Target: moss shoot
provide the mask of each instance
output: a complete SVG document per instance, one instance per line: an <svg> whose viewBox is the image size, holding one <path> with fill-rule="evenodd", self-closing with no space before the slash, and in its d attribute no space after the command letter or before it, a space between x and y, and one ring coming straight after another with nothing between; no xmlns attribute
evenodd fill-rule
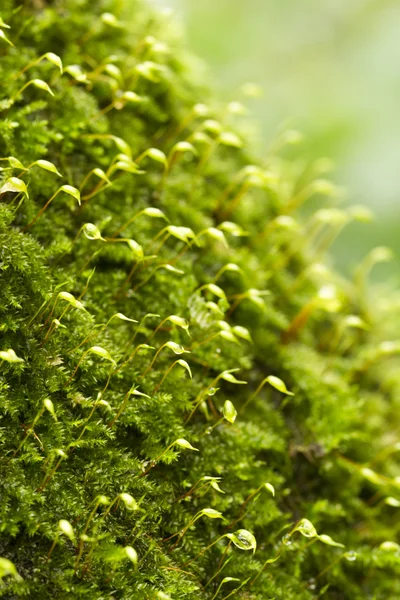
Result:
<svg viewBox="0 0 400 600"><path fill-rule="evenodd" d="M326 251L345 225L371 218L363 207L340 208L336 187L325 178L326 160L307 165L301 154L298 132L283 132L263 161L254 155L242 112L254 86L247 85L225 107L199 83L195 64L177 38L173 21L137 0L1 0L0 29L0 598L222 600L232 596L244 600L309 600L322 597L334 600L394 600L400 598L399 359L399 295L388 286L375 291L368 283L371 268L390 257L385 248L374 249L348 281L332 270Z"/></svg>

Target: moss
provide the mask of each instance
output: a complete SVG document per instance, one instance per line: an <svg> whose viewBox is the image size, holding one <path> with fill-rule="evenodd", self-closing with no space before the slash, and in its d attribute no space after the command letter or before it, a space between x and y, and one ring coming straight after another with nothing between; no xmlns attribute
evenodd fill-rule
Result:
<svg viewBox="0 0 400 600"><path fill-rule="evenodd" d="M263 162L254 157L238 122L199 83L170 23L138 2L67 0L60 2L26 2L22 7L5 0L1 16L7 25L1 42L0 151L1 164L0 219L1 340L0 345L1 483L0 596L4 598L224 598L304 600L323 596L336 600L399 598L400 553L395 519L398 500L398 343L392 340L398 300L385 291L385 303L364 285L371 261L354 281L344 281L324 264L328 243L354 213L332 210L334 188L317 174L322 163L306 166L289 146L297 137L290 131L276 143L276 152ZM63 75L54 56L23 69L50 51L63 59ZM320 203L311 215L301 207L312 195ZM258 542L253 554L251 533Z"/></svg>

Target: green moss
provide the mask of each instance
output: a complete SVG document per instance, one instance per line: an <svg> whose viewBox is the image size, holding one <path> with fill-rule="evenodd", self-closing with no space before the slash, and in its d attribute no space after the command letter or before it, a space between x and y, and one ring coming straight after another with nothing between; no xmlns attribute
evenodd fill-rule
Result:
<svg viewBox="0 0 400 600"><path fill-rule="evenodd" d="M320 165L305 165L287 145L297 137L290 131L264 163L254 158L237 121L202 88L168 21L137 2L71 0L26 2L22 8L7 0L2 4L3 32L14 45L0 38L0 150L1 166L0 209L0 389L1 439L0 597L7 598L223 598L305 600L323 596L336 600L399 598L400 551L396 521L399 411L398 344L381 344L394 338L398 301L395 294L366 292L363 272L353 283L320 266L326 246L352 213L316 210L334 206L333 188L318 177ZM49 51L61 57L65 72L61 74L55 60L45 60L21 71ZM301 210L309 195L319 201L313 215ZM241 529L254 534L258 546L253 554L250 535L225 537ZM163 212L168 222L155 212L132 217L149 206ZM59 192L37 220L42 207L65 184L74 188ZM33 79L47 82L54 96L41 84L24 85ZM32 165L39 160L52 161L62 178L47 164ZM167 168L160 153L142 154L155 147L168 158ZM206 112L193 106L205 102L211 108Z"/></svg>

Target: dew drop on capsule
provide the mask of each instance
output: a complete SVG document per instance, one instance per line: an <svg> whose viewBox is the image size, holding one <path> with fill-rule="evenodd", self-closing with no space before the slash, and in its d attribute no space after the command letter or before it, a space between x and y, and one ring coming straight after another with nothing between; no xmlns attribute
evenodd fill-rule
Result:
<svg viewBox="0 0 400 600"><path fill-rule="evenodd" d="M241 534L238 534L238 541L239 539L241 543L248 548L252 547L251 546L251 544L247 538Z"/></svg>
<svg viewBox="0 0 400 600"><path fill-rule="evenodd" d="M315 578L311 578L308 582L307 587L311 590L315 590L317 586Z"/></svg>
<svg viewBox="0 0 400 600"><path fill-rule="evenodd" d="M282 539L283 544L287 546L291 545L292 543L292 542L291 538L289 534L286 534Z"/></svg>
<svg viewBox="0 0 400 600"><path fill-rule="evenodd" d="M349 551L344 554L344 557L350 562L352 562L356 560L357 558L357 553L354 551Z"/></svg>

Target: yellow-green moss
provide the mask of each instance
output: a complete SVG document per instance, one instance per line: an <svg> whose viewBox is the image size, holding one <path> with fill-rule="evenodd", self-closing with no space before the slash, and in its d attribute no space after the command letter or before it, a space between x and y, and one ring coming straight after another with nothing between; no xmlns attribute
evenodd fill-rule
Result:
<svg viewBox="0 0 400 600"><path fill-rule="evenodd" d="M287 149L298 137L290 131L277 142L277 152L262 161L255 159L232 115L204 91L164 17L155 15L141 2L71 0L16 3L4 0L1 7L0 70L0 377L1 453L0 508L0 598L174 599L221 598L302 600L324 597L334 600L395 599L400 596L400 560L398 515L399 381L395 330L398 300L372 297L365 283L376 256L367 261L354 282L344 281L322 262L330 240L350 218L366 219L365 212L337 209L334 187L322 178L323 163L306 166ZM319 202L311 217L301 210L311 197Z"/></svg>

